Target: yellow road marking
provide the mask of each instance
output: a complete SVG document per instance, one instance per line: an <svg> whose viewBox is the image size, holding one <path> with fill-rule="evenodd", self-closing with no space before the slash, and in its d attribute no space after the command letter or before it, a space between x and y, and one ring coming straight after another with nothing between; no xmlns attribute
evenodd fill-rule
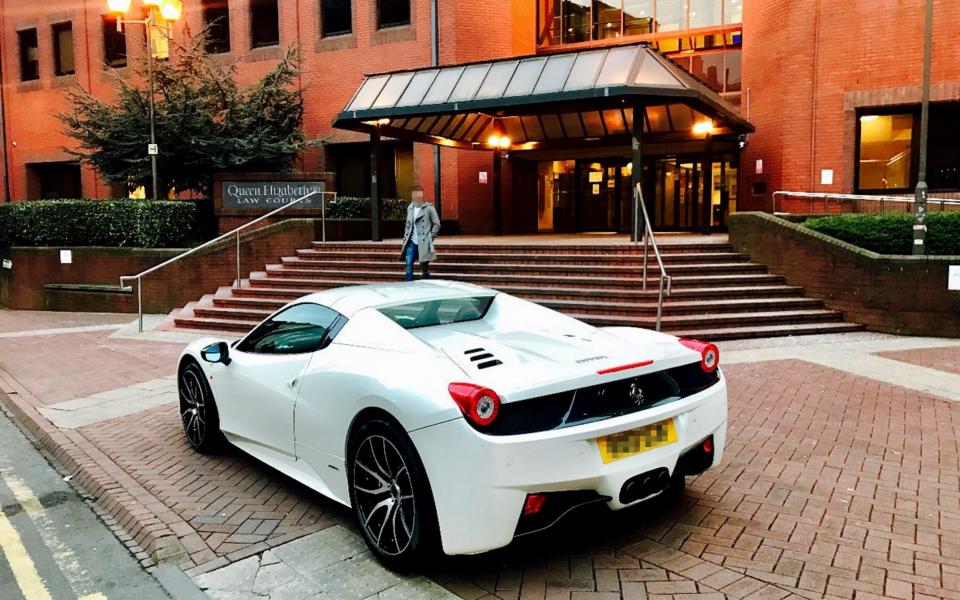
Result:
<svg viewBox="0 0 960 600"><path fill-rule="evenodd" d="M2 511L0 511L0 548L5 556L16 581L24 596L29 600L52 600L46 585L41 578L18 533Z"/></svg>
<svg viewBox="0 0 960 600"><path fill-rule="evenodd" d="M56 526L46 512L45 508L29 486L15 474L8 463L0 456L0 477L14 495L20 505L33 522L44 543L50 551L60 571L65 575L73 590L80 600L108 600L102 593L92 593L94 586L80 564L71 548L64 543L56 533Z"/></svg>

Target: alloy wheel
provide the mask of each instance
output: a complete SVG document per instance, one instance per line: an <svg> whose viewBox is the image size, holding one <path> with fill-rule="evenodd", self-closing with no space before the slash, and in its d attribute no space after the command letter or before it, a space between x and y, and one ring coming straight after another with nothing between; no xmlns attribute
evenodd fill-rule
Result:
<svg viewBox="0 0 960 600"><path fill-rule="evenodd" d="M358 445L353 466L353 488L361 525L378 549L386 555L395 556L402 554L412 543L414 536L415 515L414 487L410 472L401 454L391 441L381 435L369 435Z"/></svg>
<svg viewBox="0 0 960 600"><path fill-rule="evenodd" d="M206 436L206 401L204 387L197 374L195 369L187 368L181 374L179 389L180 405L180 413L184 431L191 445L196 448L202 445Z"/></svg>

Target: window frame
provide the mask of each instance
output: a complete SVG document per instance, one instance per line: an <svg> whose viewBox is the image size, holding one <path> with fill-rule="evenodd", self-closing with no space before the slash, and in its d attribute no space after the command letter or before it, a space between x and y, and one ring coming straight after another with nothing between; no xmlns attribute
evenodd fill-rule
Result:
<svg viewBox="0 0 960 600"><path fill-rule="evenodd" d="M309 354L317 352L327 347L339 333L348 320L345 316L328 306L315 302L300 302L285 307L266 319L235 344L236 351L248 354L262 356L287 356ZM312 306L321 308L331 312L335 316L329 327L317 343L315 348L301 352L258 352L245 347L272 322L289 311L304 306Z"/></svg>
<svg viewBox="0 0 960 600"><path fill-rule="evenodd" d="M76 60L74 39L73 34L72 21L63 21L51 25L51 30L53 41L54 74L59 77L76 74ZM60 34L65 31L70 31L71 53L73 57L73 68L68 71L64 70L62 63Z"/></svg>
<svg viewBox="0 0 960 600"><path fill-rule="evenodd" d="M230 27L230 14L229 3L225 0L201 0L201 22L208 33L217 30L225 32L224 39L219 39L208 37L205 41L204 49L208 54L223 54L231 52L232 48L232 39ZM223 14L212 19L208 18L208 14L213 11ZM211 40L223 42L223 45L219 45L211 44Z"/></svg>
<svg viewBox="0 0 960 600"><path fill-rule="evenodd" d="M108 13L101 15L102 38L103 48L103 60L107 67L116 69L120 68L124 68L128 66L128 62L126 38L126 28L121 32L116 31L117 16ZM111 60L111 50L117 51L119 48L113 48L113 44L108 43L109 40L122 41L122 52L117 53L117 58Z"/></svg>
<svg viewBox="0 0 960 600"><path fill-rule="evenodd" d="M35 81L40 79L39 42L39 36L37 27L17 30L17 38L18 54L20 74L20 82L26 82ZM33 37L33 42L32 49L34 50L35 56L33 60L28 60L28 47L24 45L25 36L30 35L31 33ZM33 71L28 73L28 65L32 63Z"/></svg>
<svg viewBox="0 0 960 600"><path fill-rule="evenodd" d="M279 0L251 0L248 7L248 14L250 21L250 49L255 49L276 47L280 45L281 39L280 14L280 4ZM276 18L276 41L258 42L255 34L256 28L255 10L264 10L268 4L272 4L275 10Z"/></svg>
<svg viewBox="0 0 960 600"><path fill-rule="evenodd" d="M339 0L346 3L347 9L347 14L349 25L348 29L332 31L327 31L327 25L326 10L325 6L328 0L319 0L320 8L320 37L324 39L328 38L332 38L349 35L352 35L354 31L353 18L353 0Z"/></svg>
<svg viewBox="0 0 960 600"><path fill-rule="evenodd" d="M412 0L376 0L376 9L377 17L376 21L378 30L390 29L410 26L412 23L413 13ZM383 2L395 2L397 1L405 1L407 8L407 14L406 21L400 21L384 23L382 6Z"/></svg>
<svg viewBox="0 0 960 600"><path fill-rule="evenodd" d="M915 190L918 181L919 169L918 159L919 153L919 106L891 106L889 107L859 107L855 112L854 159L854 193L868 195L883 195L909 193ZM911 142L911 162L909 170L909 183L907 188L865 189L861 188L860 176L862 117L871 115L884 116L908 115L912 117Z"/></svg>

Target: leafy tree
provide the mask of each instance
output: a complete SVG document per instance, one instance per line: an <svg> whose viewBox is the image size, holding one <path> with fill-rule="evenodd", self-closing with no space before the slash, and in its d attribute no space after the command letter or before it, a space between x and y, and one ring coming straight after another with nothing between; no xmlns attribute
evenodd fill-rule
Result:
<svg viewBox="0 0 960 600"><path fill-rule="evenodd" d="M281 171L290 169L296 157L309 144L302 131L303 93L295 84L300 64L298 47L289 49L270 72L253 84L243 87L236 85L234 65L223 65L204 50L205 35L187 35L171 47L170 60L154 60L155 137L160 150L157 159L161 193L165 198L170 191L193 190L205 195L210 194L213 173L220 171ZM66 91L72 110L59 115L67 134L78 142L78 148L66 150L96 168L107 180L132 185L144 185L150 191L151 163L146 151L149 140L149 95L144 56L136 71L138 75L134 83L116 75L117 96L111 103L97 98L79 85Z"/></svg>

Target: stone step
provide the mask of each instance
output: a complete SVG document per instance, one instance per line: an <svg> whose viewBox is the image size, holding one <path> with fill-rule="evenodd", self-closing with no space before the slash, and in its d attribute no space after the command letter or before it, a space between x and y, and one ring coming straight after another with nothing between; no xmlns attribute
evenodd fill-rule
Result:
<svg viewBox="0 0 960 600"><path fill-rule="evenodd" d="M477 253L453 251L445 251L439 258L442 263L463 263L480 262L497 264L501 263L590 264L642 265L643 255L621 255L610 253L582 254L525 254L492 252L488 253ZM346 265L387 260L399 262L399 251L395 248L393 252L341 251L303 249L297 251L297 258L306 261L326 262L331 261ZM660 253L665 265L694 262L741 262L749 260L749 255L741 253L717 251L699 252L683 252L665 251ZM647 257L650 264L656 262L652 250Z"/></svg>
<svg viewBox="0 0 960 600"><path fill-rule="evenodd" d="M697 315L663 315L661 322L663 330L686 329L708 329L724 325L741 326L776 323L791 324L806 322L829 322L842 320L842 314L828 309L812 309L810 310L783 310L756 312L716 313ZM577 312L566 312L566 314L598 326L625 326L653 328L656 322L655 316L619 315L594 315Z"/></svg>
<svg viewBox="0 0 960 600"><path fill-rule="evenodd" d="M809 335L862 331L865 327L859 324L836 321L837 322L752 325L729 327L663 330L678 337L701 339L711 341L735 340L739 339ZM721 352L721 366L723 361Z"/></svg>
<svg viewBox="0 0 960 600"><path fill-rule="evenodd" d="M822 308L822 301L815 299L799 297L795 298L767 298L731 299L704 301L678 301L671 299L664 302L663 310L664 314L705 314L751 312L762 310L817 309ZM248 318L263 319L289 302L285 299L273 298L213 297L211 306L195 309L196 314L210 317L232 315ZM656 301L624 302L558 300L538 300L537 303L562 312L574 312L593 315L655 315L657 308Z"/></svg>
<svg viewBox="0 0 960 600"><path fill-rule="evenodd" d="M554 264L530 263L505 263L499 264L477 263L455 263L445 260L431 263L431 272L439 276L449 273L495 274L507 272L516 274L523 273L539 275L565 274L609 275L613 276L628 275L641 276L643 271L642 265ZM389 261L371 261L348 263L333 261L304 260L296 258L284 258L282 265L269 265L266 272L280 276L300 276L318 273L327 275L340 272L359 272L374 271L381 274L392 275L402 272L403 264L399 260ZM669 275L696 273L762 273L767 271L764 266L748 262L721 262L717 263L693 263L669 265L666 269ZM658 271L657 263L651 262L648 266L648 274Z"/></svg>
<svg viewBox="0 0 960 600"><path fill-rule="evenodd" d="M435 244L438 253L457 252L492 254L516 254L531 255L574 254L588 255L593 254L642 255L643 247L639 244L592 244L588 242L573 244L494 244L448 243L440 237ZM352 251L389 253L399 255L401 248L399 240L391 240L383 242L312 242L312 249L319 251L343 252ZM717 238L717 242L676 242L663 238L657 237L658 247L662 253L704 252L731 252L732 248L725 236Z"/></svg>
<svg viewBox="0 0 960 600"><path fill-rule="evenodd" d="M642 287L643 281L638 277L556 276L499 274L491 275L465 273L444 273L444 278L466 282L489 287L501 287L506 284L519 284L544 287L563 286L574 286L588 288L638 289ZM313 273L310 277L296 277L278 276L278 272L272 271L264 276L250 278L250 285L260 287L279 287L316 289L316 280L335 278L347 285L391 281L397 281L400 277L384 277L381 273L366 271L326 271ZM672 287L677 288L688 286L716 286L754 284L779 284L785 282L782 276L763 273L746 274L694 275L672 277ZM648 276L647 285L657 287L659 283L659 278Z"/></svg>

